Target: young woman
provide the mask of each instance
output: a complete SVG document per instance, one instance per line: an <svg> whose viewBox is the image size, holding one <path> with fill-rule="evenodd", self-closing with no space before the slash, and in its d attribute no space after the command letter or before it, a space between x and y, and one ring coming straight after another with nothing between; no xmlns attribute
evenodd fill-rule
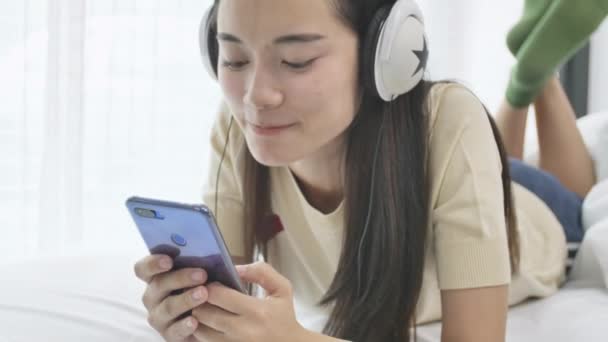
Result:
<svg viewBox="0 0 608 342"><path fill-rule="evenodd" d="M374 80L374 44L380 24L376 16L385 17L396 1L388 0L217 0L213 12L210 57L226 100L212 133L212 154L209 185L204 200L214 211L228 247L236 261L241 278L266 290L262 298L247 296L217 284L206 284L205 270L187 269L173 271L170 257L159 255L148 256L135 265L136 275L149 284L142 300L149 311L149 322L168 341L408 341L413 325L442 319L442 341L502 341L505 337L507 306L531 296L545 296L555 292L564 276L565 240L561 224L542 199L515 183L513 191L517 207L512 206L509 164L496 127L477 97L458 84L419 82L406 94L386 100L380 97ZM296 311L306 308L326 316L323 332L310 330L296 321ZM424 68L427 45L413 51ZM254 250L265 256L266 263L254 263ZM386 77L411 77L407 71Z"/></svg>

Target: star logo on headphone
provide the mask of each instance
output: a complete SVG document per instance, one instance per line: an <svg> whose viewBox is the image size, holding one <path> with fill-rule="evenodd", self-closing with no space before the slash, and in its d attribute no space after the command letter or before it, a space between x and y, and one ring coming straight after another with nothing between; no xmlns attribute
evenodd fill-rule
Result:
<svg viewBox="0 0 608 342"><path fill-rule="evenodd" d="M412 52L416 55L419 60L419 63L416 69L412 75L412 76L416 75L419 71L424 69L425 68L426 68L429 53L426 42L426 39L423 39L423 49L421 50L413 50Z"/></svg>

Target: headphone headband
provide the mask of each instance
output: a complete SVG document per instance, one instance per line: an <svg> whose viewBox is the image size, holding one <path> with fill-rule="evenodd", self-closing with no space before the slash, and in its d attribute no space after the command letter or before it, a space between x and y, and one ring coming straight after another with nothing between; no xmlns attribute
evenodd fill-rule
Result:
<svg viewBox="0 0 608 342"><path fill-rule="evenodd" d="M201 22L199 29L199 46L203 64L206 70L211 77L217 80L216 68L213 67L212 62L212 56L210 56L210 39L215 39L215 37L210 37L211 25L212 25L211 18L215 8L215 5L212 5L206 10Z"/></svg>

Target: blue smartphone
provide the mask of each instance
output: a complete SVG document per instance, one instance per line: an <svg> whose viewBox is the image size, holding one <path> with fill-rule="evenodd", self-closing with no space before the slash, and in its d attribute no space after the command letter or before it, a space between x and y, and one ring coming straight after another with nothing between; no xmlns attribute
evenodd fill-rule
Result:
<svg viewBox="0 0 608 342"><path fill-rule="evenodd" d="M174 261L173 269L190 268L202 268L208 273L208 282L218 281L224 285L246 294L246 292L233 264L229 253L210 209L204 205L196 205L180 203L137 197L131 197L126 201L126 205L139 231L151 254L162 254L170 256Z"/></svg>

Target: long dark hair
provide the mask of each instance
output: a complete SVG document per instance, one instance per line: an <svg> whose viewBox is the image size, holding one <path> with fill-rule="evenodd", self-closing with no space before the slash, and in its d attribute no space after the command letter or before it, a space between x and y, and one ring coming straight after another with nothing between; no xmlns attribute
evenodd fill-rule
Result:
<svg viewBox="0 0 608 342"><path fill-rule="evenodd" d="M368 89L362 89L361 103L356 119L349 128L344 177L345 229L342 252L335 277L320 304L334 306L324 331L327 335L357 341L406 341L410 339L410 329L415 323L415 311L422 284L429 218L430 184L427 169L428 151L428 95L434 83L422 81L410 92L386 104ZM269 237L267 219L270 212L270 194L269 169L255 160L251 153L246 152L244 193L246 231L245 242L247 256L252 260L256 250L264 255ZM394 4L396 0L331 0L335 6L338 17L358 34L359 41L363 42L373 16L380 7ZM503 165L502 177L504 198L504 208L512 270L518 269L519 249L511 193L509 170L505 149L493 119L488 115ZM361 240L367 217L369 198L373 195L374 199L370 223L365 239ZM370 194L373 160L379 135L379 150L374 179L374 193ZM359 269L365 271L359 289L357 278ZM361 65L359 75L362 79L369 65ZM363 60L363 44L360 44L359 61Z"/></svg>

